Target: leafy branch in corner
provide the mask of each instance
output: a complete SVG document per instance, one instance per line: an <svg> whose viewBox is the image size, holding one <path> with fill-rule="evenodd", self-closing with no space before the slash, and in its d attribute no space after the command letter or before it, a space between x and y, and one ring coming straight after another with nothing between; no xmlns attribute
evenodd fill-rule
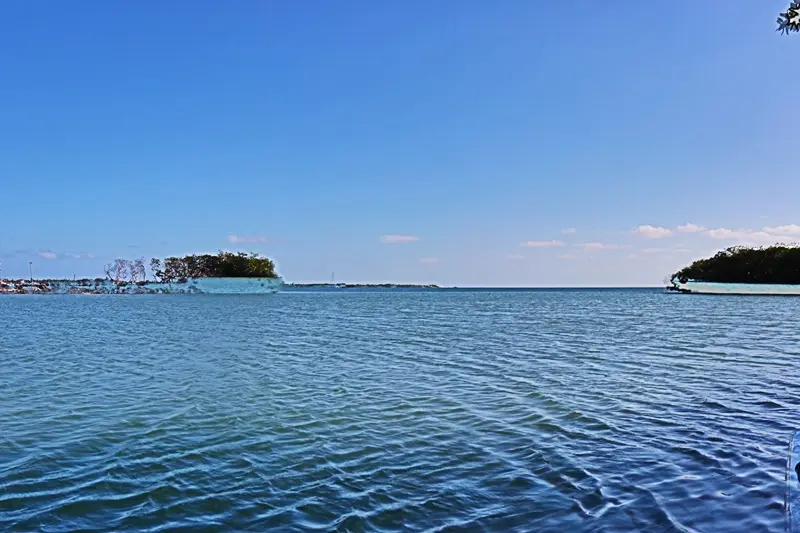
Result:
<svg viewBox="0 0 800 533"><path fill-rule="evenodd" d="M777 20L778 27L777 30L783 34L787 34L791 32L800 32L800 0L793 0L789 6L786 12L780 13Z"/></svg>

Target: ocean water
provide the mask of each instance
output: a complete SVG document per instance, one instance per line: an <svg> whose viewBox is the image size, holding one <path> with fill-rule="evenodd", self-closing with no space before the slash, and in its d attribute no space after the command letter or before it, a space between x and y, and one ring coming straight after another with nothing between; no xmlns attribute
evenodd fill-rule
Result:
<svg viewBox="0 0 800 533"><path fill-rule="evenodd" d="M783 532L786 458L792 434L800 425L800 298L670 295L658 290L477 291L287 292L269 296L10 296L0 298L0 531L344 531Z"/></svg>

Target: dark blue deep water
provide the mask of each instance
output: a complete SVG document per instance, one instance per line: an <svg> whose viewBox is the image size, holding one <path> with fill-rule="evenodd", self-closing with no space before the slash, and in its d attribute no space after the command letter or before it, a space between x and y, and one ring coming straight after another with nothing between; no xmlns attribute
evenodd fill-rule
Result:
<svg viewBox="0 0 800 533"><path fill-rule="evenodd" d="M786 449L793 431L800 426L800 298L668 295L656 290L563 291L289 292L268 296L10 296L0 298L0 531L328 531L783 532Z"/></svg>

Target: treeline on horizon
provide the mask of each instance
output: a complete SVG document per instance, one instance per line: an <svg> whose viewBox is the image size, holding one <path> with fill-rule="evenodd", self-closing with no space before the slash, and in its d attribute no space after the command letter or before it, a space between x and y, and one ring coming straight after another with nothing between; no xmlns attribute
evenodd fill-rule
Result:
<svg viewBox="0 0 800 533"><path fill-rule="evenodd" d="M777 284L800 284L800 246L783 244L758 248L739 246L731 247L719 252L712 257L695 261L690 265L674 273L670 280L673 285L684 284L690 281L720 283Z"/></svg>
<svg viewBox="0 0 800 533"><path fill-rule="evenodd" d="M150 268L156 281L164 283L175 282L185 282L192 278L253 278L262 277L273 278L278 277L272 260L254 253L220 251L216 254L189 255L182 257L168 257L164 259L153 258L150 262ZM145 283L147 274L143 257L135 260L117 259L106 265L104 269L107 279L120 283Z"/></svg>

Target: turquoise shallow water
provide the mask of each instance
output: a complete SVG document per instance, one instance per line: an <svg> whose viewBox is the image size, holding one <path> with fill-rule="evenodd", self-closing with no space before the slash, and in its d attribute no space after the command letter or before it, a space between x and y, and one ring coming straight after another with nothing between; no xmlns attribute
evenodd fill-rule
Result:
<svg viewBox="0 0 800 533"><path fill-rule="evenodd" d="M784 480L788 442L800 422L800 298L668 295L659 290L481 291L289 292L268 296L12 296L0 298L0 531L431 531L776 532L784 530Z"/></svg>

